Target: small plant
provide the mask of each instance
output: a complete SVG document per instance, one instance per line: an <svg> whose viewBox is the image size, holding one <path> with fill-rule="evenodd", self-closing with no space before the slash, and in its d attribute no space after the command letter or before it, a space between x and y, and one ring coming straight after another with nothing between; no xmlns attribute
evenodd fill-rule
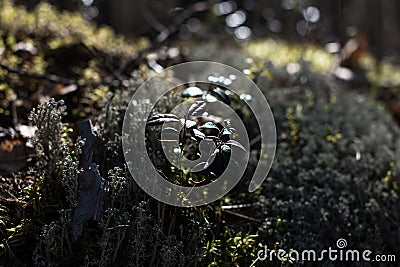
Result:
<svg viewBox="0 0 400 267"><path fill-rule="evenodd" d="M78 188L77 179L79 172L78 156L82 145L82 140L78 141L76 145L72 145L72 141L69 136L72 131L66 124L62 123L62 116L65 115L66 106L62 100L58 102L53 99L40 105L31 112L30 119L37 129L35 137L31 139L33 144L36 148L37 154L41 158L38 162L43 180L43 185L38 186L45 188L54 182L55 188L62 187L65 193L65 198L68 203L69 207L76 207L78 198L77 193ZM54 201L60 198L64 193L58 194L49 189L46 194Z"/></svg>
<svg viewBox="0 0 400 267"><path fill-rule="evenodd" d="M209 115L206 111L208 102L219 100L228 105L231 105L231 97L226 91L217 86L212 86L206 91L194 86L190 86L181 92L182 99L192 99L192 103L185 114L181 116L171 113L156 114L150 117L147 122L147 126L154 128L156 126L167 125L170 127L164 127L161 133L156 134L159 138L159 142L172 142L178 138L177 146L171 148L173 153L178 157L177 164L184 157L190 160L198 160L202 160L189 170L185 170L186 176L183 181L173 181L182 184L194 186L208 183L222 174L229 163L232 145L246 151L245 147L241 143L236 140L237 134L229 118L224 119L219 117ZM198 174L190 173L191 171L198 172ZM154 134L149 134L149 136L154 136ZM168 165L167 169L172 168Z"/></svg>
<svg viewBox="0 0 400 267"><path fill-rule="evenodd" d="M259 236L250 234L246 234L240 231L235 233L233 230L226 226L225 226L219 238L212 241L207 244L207 252L205 256L210 263L208 266L242 266L244 265L253 259L257 258L257 254L258 250L262 248L262 244L257 244L256 238Z"/></svg>

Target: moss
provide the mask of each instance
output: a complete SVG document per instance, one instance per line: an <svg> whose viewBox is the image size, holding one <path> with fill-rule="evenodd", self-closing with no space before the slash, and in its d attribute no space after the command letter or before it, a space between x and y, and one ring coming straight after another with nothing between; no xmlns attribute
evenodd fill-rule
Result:
<svg viewBox="0 0 400 267"><path fill-rule="evenodd" d="M76 43L82 42L88 46L93 47L108 54L117 54L121 56L127 56L134 53L138 48L138 46L147 46L146 40L142 40L133 46L122 37L115 35L110 28L105 26L98 28L83 18L82 14L67 12L59 12L52 6L45 2L39 3L32 12L28 12L23 6L15 6L8 1L2 1L0 7L0 11L3 15L0 20L0 26L3 30L3 35L7 32L10 36L7 43L10 46L16 42L11 36L15 36L19 39L25 36L34 35L35 41L39 39L47 40L49 46L52 50Z"/></svg>
<svg viewBox="0 0 400 267"><path fill-rule="evenodd" d="M277 66L282 67L286 67L290 63L295 63L304 60L310 62L313 70L324 73L331 69L334 65L334 57L333 55L318 47L308 44L301 45L295 44L290 44L280 40L267 39L267 40L254 41L249 43L246 48L250 56L254 58L263 60L267 59Z"/></svg>
<svg viewBox="0 0 400 267"><path fill-rule="evenodd" d="M286 66L262 65L256 59L250 68L246 63L241 67L250 70L249 74L260 86L269 101L277 123L278 146L273 166L261 193L257 198L261 210L251 212L252 216L268 216L259 228L257 241L271 248L296 249L312 249L321 250L334 245L337 239L344 238L356 248L370 248L378 253L395 254L398 243L398 227L396 223L400 215L398 211L399 196L397 187L400 177L398 156L400 145L397 139L399 129L388 113L366 96L352 93L331 90L329 81L319 74L310 71L308 62L300 62L299 72L294 75L287 73ZM331 262L325 262L317 266L330 266ZM251 202L252 195L247 197L247 203ZM201 47L197 53L201 55ZM280 225L275 224L279 219Z"/></svg>
<svg viewBox="0 0 400 267"><path fill-rule="evenodd" d="M73 96L64 96L66 104L52 99L42 102L31 114L30 123L38 129L32 141L37 151L37 162L16 176L27 183L18 193L12 205L3 194L0 203L1 262L10 265L19 261L23 264L41 266L245 266L256 259L258 250L266 246L276 249L323 249L334 246L337 238L345 238L355 247L372 249L374 253L395 254L399 245L398 237L399 203L398 188L400 173L398 136L400 131L386 112L362 95L333 91L333 85L325 77L311 70L328 68L331 60L326 54L311 47L309 52L294 51L294 56L286 55L293 51L291 47L275 47L282 50L273 57L269 44L255 43L246 52L237 48L222 53L216 44L192 47L197 53L190 54L192 59L211 59L229 64L241 69L258 84L269 101L277 123L278 148L273 166L263 186L254 193L243 192L244 182L219 201L206 206L194 208L178 208L165 205L149 197L134 181L125 164L121 143L122 122L130 96L153 72L145 65L140 65L127 80L127 86L85 85L79 88ZM0 24L2 29L0 47L2 61L9 66L41 73L63 74L81 84L102 81L110 75L107 63L82 51L87 47L112 62L111 66L121 64L120 57L128 56L143 45L140 41L132 43L114 35L108 28L98 28L86 22L77 14L59 12L43 2L32 13L2 1ZM78 161L83 140L75 140L69 123L81 118L93 117L98 130L100 140L93 159L99 166L99 171L106 181L106 194L103 213L97 220L86 221L82 235L76 240L71 240L72 211L76 207L78 195L76 178L80 171ZM0 91L4 114L15 95L21 95L28 107L37 106L26 100L39 88L53 88L42 81L21 76L2 69ZM17 55L14 46L20 42L33 44L38 53L31 61ZM59 55L72 51L72 55L87 56L84 60L69 60ZM300 54L306 55L303 59L312 59L319 54L324 62L309 63L299 58ZM296 62L297 72L287 73L286 64ZM251 151L252 167L260 156L255 149ZM168 98L159 111L170 110ZM243 118L251 122L251 115L244 111ZM274 261L271 266L291 264ZM328 261L317 266L331 266ZM50 96L44 92L40 99ZM247 61L249 54L256 58ZM251 167L246 177L251 177ZM143 110L149 107L143 102Z"/></svg>
<svg viewBox="0 0 400 267"><path fill-rule="evenodd" d="M287 251L291 249L315 249L319 251L335 244L336 239L344 238L355 247L364 248L368 247L380 253L396 254L396 247L399 243L396 237L396 223L400 215L397 210L399 197L392 181L399 181L399 176L391 176L392 170L400 168L397 156L399 152L399 144L397 138L399 130L388 114L364 96L347 93L335 93L326 98L320 97L314 99L314 105L304 105L305 96L309 91L315 94L313 89L305 85L301 91L294 92L288 97L276 98L284 92L277 92L271 88L263 88L271 102L278 128L278 147L273 166L263 190L262 195L269 198L264 209L271 219L283 219L275 240ZM266 221L260 229L263 242L270 241L269 230L273 229ZM294 111L299 109L301 104L301 116L296 116ZM329 101L334 97L337 101Z"/></svg>
<svg viewBox="0 0 400 267"><path fill-rule="evenodd" d="M24 106L32 108L37 105L43 94L58 97L67 94L61 90L70 85L77 87L80 94L79 99L72 97L67 101L71 110L70 115L73 121L92 115L102 108L104 95L111 87L103 84L104 78L113 79L114 71L137 51L149 46L147 39L128 40L124 37L115 34L110 28L105 26L99 27L85 20L79 12L74 13L59 11L48 3L40 2L32 11L28 11L22 6L17 6L6 0L0 2L0 11L3 15L0 19L0 64L19 72L26 71L31 75L19 75L12 73L5 68L0 67L0 78L4 83L0 90L0 109L8 116L10 103L15 99L27 100L23 105L18 105L18 113L27 114L28 110L23 110ZM56 75L70 82L51 83L44 86L40 80L30 78L39 75Z"/></svg>
<svg viewBox="0 0 400 267"><path fill-rule="evenodd" d="M205 260L209 262L207 266L242 266L248 264L249 261L254 261L257 257L257 252L264 247L256 242L257 235L245 234L240 231L236 232L229 228L226 225L220 238L213 240L207 244L207 253L205 253Z"/></svg>

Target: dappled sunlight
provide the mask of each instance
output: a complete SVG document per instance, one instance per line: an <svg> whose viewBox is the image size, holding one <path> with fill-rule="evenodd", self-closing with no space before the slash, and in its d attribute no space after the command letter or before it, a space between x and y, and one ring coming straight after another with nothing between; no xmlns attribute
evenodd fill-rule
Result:
<svg viewBox="0 0 400 267"><path fill-rule="evenodd" d="M373 266L372 261L383 258L382 266L398 266L399 255L400 111L399 3L395 0L379 1L350 0L346 1L288 0L261 1L249 0L186 1L180 0L116 1L94 0L60 1L0 0L0 266L209 266L259 266L286 267L299 265L324 267L348 265ZM348 248L370 252L370 258L337 260ZM332 250L333 257L324 257L324 251ZM322 252L317 259L311 251Z"/></svg>
<svg viewBox="0 0 400 267"><path fill-rule="evenodd" d="M325 50L314 45L296 44L291 44L281 40L268 39L266 40L251 41L247 46L247 50L251 56L260 59L266 59L270 61L274 64L281 67L289 64L290 63L298 62L303 60L311 63L311 65L315 71L326 72L335 66L334 56L325 51Z"/></svg>

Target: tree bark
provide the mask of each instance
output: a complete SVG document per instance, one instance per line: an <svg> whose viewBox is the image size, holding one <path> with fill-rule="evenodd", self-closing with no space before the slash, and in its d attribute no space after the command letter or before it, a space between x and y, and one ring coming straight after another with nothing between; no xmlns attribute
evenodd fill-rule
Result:
<svg viewBox="0 0 400 267"><path fill-rule="evenodd" d="M77 208L75 209L73 217L72 234L73 240L76 240L82 232L84 222L90 219L97 220L101 218L104 195L104 180L100 175L97 164L93 160L93 156L97 142L97 134L90 120L87 120L77 123L78 133L81 138L85 140L85 144L82 148L82 152L80 160L80 166L83 172L78 176L79 196L79 203Z"/></svg>

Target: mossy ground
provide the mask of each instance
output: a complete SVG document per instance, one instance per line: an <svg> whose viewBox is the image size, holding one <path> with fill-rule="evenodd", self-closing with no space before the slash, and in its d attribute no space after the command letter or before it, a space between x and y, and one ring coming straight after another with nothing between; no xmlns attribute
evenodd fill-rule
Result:
<svg viewBox="0 0 400 267"><path fill-rule="evenodd" d="M60 13L47 4L40 4L32 13L1 1L1 18L0 63L0 83L1 161L5 156L13 159L7 166L16 170L2 173L0 196L0 264L7 266L247 266L257 258L257 252L266 245L270 248L322 250L335 245L336 239L345 238L353 248L371 249L375 253L396 254L400 245L399 208L399 128L388 113L365 94L336 90L338 86L323 74L335 63L332 56L314 46L298 47L286 44L258 41L242 47L220 50L216 44L190 46L189 53L177 58L159 61L164 66L184 60L212 59L241 69L258 84L270 103L277 125L278 147L273 167L261 189L249 194L239 186L216 203L196 208L178 208L169 206L152 199L136 185L126 167L121 146L121 125L129 98L142 82L153 74L152 65L144 58L122 72L117 71L133 54L149 45L145 40L129 41L117 36L108 28L98 28L88 23L78 14ZM99 146L94 159L107 183L108 193L104 200L102 217L85 223L82 235L76 241L71 238L72 215L79 198L77 178L81 170L78 166L82 142L74 132L75 122L87 118L92 119L99 132ZM298 63L295 72L287 73L287 63ZM341 266L341 264L324 261L312 266ZM397 68L382 67L383 73L397 73ZM286 262L273 261L272 266L292 265ZM29 138L26 129L37 130ZM253 151L253 160L257 161L257 152ZM22 167L15 164L24 158Z"/></svg>

